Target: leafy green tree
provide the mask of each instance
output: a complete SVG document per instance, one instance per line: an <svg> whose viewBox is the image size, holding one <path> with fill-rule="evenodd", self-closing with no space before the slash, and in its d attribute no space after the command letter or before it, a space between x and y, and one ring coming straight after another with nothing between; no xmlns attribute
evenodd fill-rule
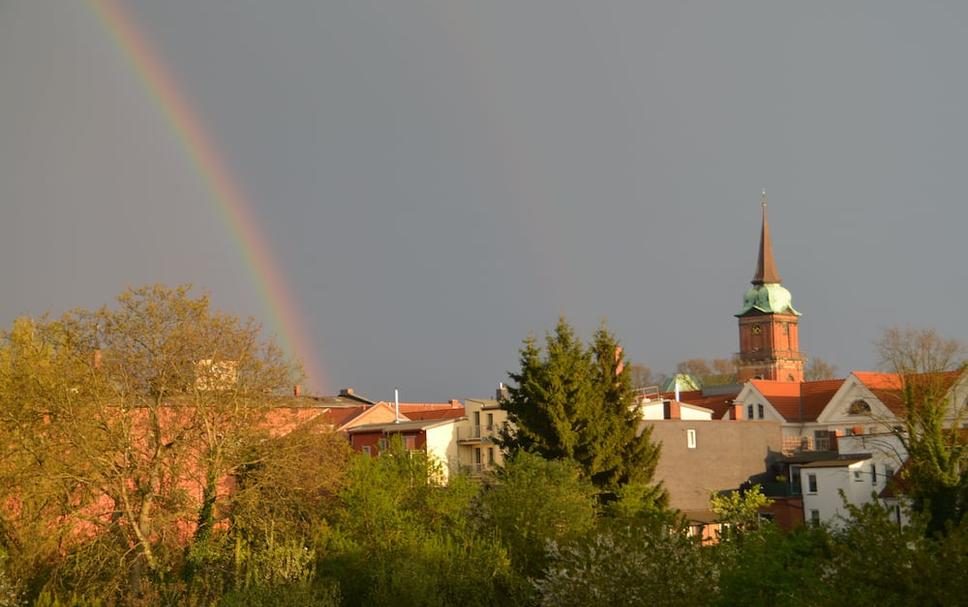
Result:
<svg viewBox="0 0 968 607"><path fill-rule="evenodd" d="M948 527L949 534L940 536L927 533L930 523L930 516L915 513L909 525L900 526L893 520L889 509L875 501L860 507L849 505L850 523L834 535L827 577L828 594L820 604L839 605L847 594L858 604L893 606L912 605L968 605L963 583L964 568L968 563L967 525Z"/></svg>
<svg viewBox="0 0 968 607"><path fill-rule="evenodd" d="M332 532L319 566L321 575L339 580L345 605L473 605L514 604L517 584L505 549L492 535L479 532L473 516L472 506L480 485L460 475L452 475L446 485L441 483L439 465L422 452L406 450L396 437L387 451L374 458L360 455L353 457L340 498L342 509L334 516Z"/></svg>
<svg viewBox="0 0 968 607"><path fill-rule="evenodd" d="M507 548L515 569L525 576L536 576L546 564L546 548L549 542L566 543L586 533L594 527L596 519L596 491L589 481L581 477L573 463L557 460L546 460L537 455L522 451L511 457L497 473L493 485L487 488L481 498L480 516L485 529L493 531Z"/></svg>
<svg viewBox="0 0 968 607"><path fill-rule="evenodd" d="M651 430L640 431L630 373L618 342L603 325L596 333L591 345L587 349L576 336L572 327L561 317L553 334L547 335L543 353L533 336L526 339L520 353L520 371L509 375L513 381L500 405L508 411L510 424L502 439L503 446L512 453L521 450L532 452L550 459L568 459L577 463L585 475L606 492L613 492L627 482L650 484L658 460L659 447L651 441ZM656 489L656 499L661 499L661 491Z"/></svg>
<svg viewBox="0 0 968 607"><path fill-rule="evenodd" d="M968 512L968 435L958 430L968 415L968 403L952 401L950 389L956 376L965 372L966 345L958 341L943 338L934 330L895 327L887 330L877 344L883 366L900 378L897 393L887 398L898 398L903 409L904 427L895 430L908 452L908 460L904 467L906 494L912 499L914 510L929 513L927 532L940 534L951 524L959 524Z"/></svg>
<svg viewBox="0 0 968 607"><path fill-rule="evenodd" d="M716 573L711 552L702 547L697 539L689 537L685 526L670 526L663 520L634 525L626 525L595 532L570 543L555 542L550 545L549 562L544 575L534 581L539 605L560 607L594 605L637 606L643 605L694 606L709 605L714 596Z"/></svg>
<svg viewBox="0 0 968 607"><path fill-rule="evenodd" d="M273 393L291 385L297 371L275 346L261 339L258 324L211 310L207 297L192 297L188 287L172 289L160 285L129 290L118 297L116 307L73 311L56 320L19 321L4 338L0 353L0 433L21 456L0 472L16 482L0 486L0 498L27 505L4 518L5 547L14 559L32 560L39 527L46 525L59 542L56 552L47 552L48 572L32 571L32 577L56 592L67 589L83 594L92 589L107 600L148 596L147 583L160 583L182 567L186 531L195 525L195 540L202 539L215 527L220 510L217 483L238 471L249 447L265 435L262 423Z"/></svg>
<svg viewBox="0 0 968 607"><path fill-rule="evenodd" d="M742 536L742 542L724 542L708 549L715 553L719 573L718 584L719 591L714 604L723 606L746 605L758 607L810 607L820 604L818 599L828 591L823 576L829 571L830 553L830 536L824 527L802 525L787 533L774 524L768 523Z"/></svg>
<svg viewBox="0 0 968 607"><path fill-rule="evenodd" d="M710 508L717 516L718 521L726 525L728 529L741 534L756 529L759 525L759 509L771 505L773 501L763 495L760 485L756 484L747 489L738 491L730 491L726 495L715 492L710 495Z"/></svg>

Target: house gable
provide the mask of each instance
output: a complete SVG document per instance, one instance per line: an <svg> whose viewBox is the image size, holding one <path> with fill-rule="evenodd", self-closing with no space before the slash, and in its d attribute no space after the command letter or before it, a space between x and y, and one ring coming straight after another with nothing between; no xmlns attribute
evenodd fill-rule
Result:
<svg viewBox="0 0 968 607"><path fill-rule="evenodd" d="M743 420L759 420L759 406L763 405L764 411L763 420L770 421L777 421L783 423L795 420L789 420L781 414L777 407L771 401L760 389L756 382L760 380L754 380L746 383L735 400L735 403L742 406L742 410ZM753 418L749 416L750 406L753 406ZM787 384L791 386L796 386L796 384ZM723 419L727 419L724 415Z"/></svg>
<svg viewBox="0 0 968 607"><path fill-rule="evenodd" d="M890 431L898 422L899 418L888 406L884 404L875 392L856 375L852 373L844 382L817 418L817 422L824 425L848 428L863 427L868 434L871 430L879 432Z"/></svg>

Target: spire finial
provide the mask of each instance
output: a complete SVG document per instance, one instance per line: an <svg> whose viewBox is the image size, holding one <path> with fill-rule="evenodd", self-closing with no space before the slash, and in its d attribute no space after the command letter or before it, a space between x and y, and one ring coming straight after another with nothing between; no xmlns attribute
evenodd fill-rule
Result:
<svg viewBox="0 0 968 607"><path fill-rule="evenodd" d="M766 190L763 189L761 198L762 212L762 226L758 260L755 274L751 284L757 285L768 284L779 284L781 281L773 256L771 240L767 217L767 201Z"/></svg>

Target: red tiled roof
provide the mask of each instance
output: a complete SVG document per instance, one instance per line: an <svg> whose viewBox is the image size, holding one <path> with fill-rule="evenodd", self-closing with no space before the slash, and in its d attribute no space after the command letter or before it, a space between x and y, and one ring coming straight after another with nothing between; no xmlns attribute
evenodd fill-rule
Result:
<svg viewBox="0 0 968 607"><path fill-rule="evenodd" d="M463 405L457 400L452 400L448 402L400 402L399 405L401 413L406 413L422 411L432 411L454 409L458 409L463 410ZM385 402L391 408L395 406L393 402Z"/></svg>
<svg viewBox="0 0 968 607"><path fill-rule="evenodd" d="M844 379L834 379L830 380L822 380L806 382L801 383L801 392L800 397L803 404L803 414L805 419L796 421L814 421L820 414L845 381Z"/></svg>
<svg viewBox="0 0 968 607"><path fill-rule="evenodd" d="M369 407L363 405L356 407L334 408L327 409L322 416L324 422L332 425L337 428L366 411Z"/></svg>
<svg viewBox="0 0 968 607"><path fill-rule="evenodd" d="M886 389L897 390L901 388L901 381L899 375L891 373L856 371L851 373L869 389L873 390L878 389Z"/></svg>
<svg viewBox="0 0 968 607"><path fill-rule="evenodd" d="M753 385L769 402L778 413L788 422L804 422L815 421L845 380L840 379L797 383L766 380L750 380Z"/></svg>
<svg viewBox="0 0 968 607"><path fill-rule="evenodd" d="M860 381L884 404L895 414L902 415L906 412L901 393L903 382L901 375L890 373L868 372L856 371L852 373ZM937 394L947 392L963 373L961 370L921 374L909 376L910 379L916 381L925 392L933 392Z"/></svg>
<svg viewBox="0 0 968 607"><path fill-rule="evenodd" d="M452 418L459 418L464 416L465 412L463 407L456 409L426 410L422 411L411 411L406 413L406 417L411 420L447 419Z"/></svg>

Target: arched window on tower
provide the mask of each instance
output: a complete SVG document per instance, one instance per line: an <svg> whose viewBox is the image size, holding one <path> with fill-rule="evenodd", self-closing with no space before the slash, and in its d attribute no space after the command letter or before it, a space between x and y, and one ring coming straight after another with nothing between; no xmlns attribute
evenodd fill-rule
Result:
<svg viewBox="0 0 968 607"><path fill-rule="evenodd" d="M862 399L858 399L851 403L848 409L848 415L869 415L871 412L871 407L866 401Z"/></svg>

